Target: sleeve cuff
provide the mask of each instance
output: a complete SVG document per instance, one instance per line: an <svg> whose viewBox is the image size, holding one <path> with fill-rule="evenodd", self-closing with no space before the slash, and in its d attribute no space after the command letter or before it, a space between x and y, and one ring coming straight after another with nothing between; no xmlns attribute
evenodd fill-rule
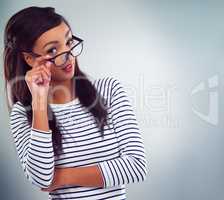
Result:
<svg viewBox="0 0 224 200"><path fill-rule="evenodd" d="M98 167L102 176L103 180L103 188L107 187L106 186L105 177L100 164L98 164Z"/></svg>
<svg viewBox="0 0 224 200"><path fill-rule="evenodd" d="M110 181L110 179L111 175L110 175L108 170L109 170L106 165L108 164L105 162L101 162L100 164L99 162L99 167L101 171L104 181L104 188L110 187L111 186Z"/></svg>
<svg viewBox="0 0 224 200"><path fill-rule="evenodd" d="M37 138L50 139L52 138L52 130L50 129L49 131L45 131L38 129L36 129L32 127L31 129L32 135L33 136Z"/></svg>

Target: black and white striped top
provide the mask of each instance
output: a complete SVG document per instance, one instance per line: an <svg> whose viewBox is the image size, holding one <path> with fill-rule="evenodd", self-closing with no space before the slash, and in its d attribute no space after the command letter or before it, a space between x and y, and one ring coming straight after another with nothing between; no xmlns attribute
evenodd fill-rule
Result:
<svg viewBox="0 0 224 200"><path fill-rule="evenodd" d="M104 184L103 188L95 187L65 186L49 193L49 199L78 199L82 200L95 199L126 199L125 184L134 183L145 180L147 172L147 164L143 142L134 111L126 92L121 82L117 79L113 77L106 77L95 79L92 83L99 93L106 99L106 103L108 107L108 119L109 124L105 126L104 137L103 139L92 114L79 102L78 98L70 102L63 104L50 104L55 115L60 132L62 135L62 143L63 151L58 157L54 156L51 130L47 132L40 130L34 129L28 122L25 111L25 107L18 101L13 105L10 116L10 125L17 152L25 175L31 183L40 188L47 188L50 184L53 178L54 166L61 167L74 167L92 165L98 165L101 170L104 180Z"/></svg>

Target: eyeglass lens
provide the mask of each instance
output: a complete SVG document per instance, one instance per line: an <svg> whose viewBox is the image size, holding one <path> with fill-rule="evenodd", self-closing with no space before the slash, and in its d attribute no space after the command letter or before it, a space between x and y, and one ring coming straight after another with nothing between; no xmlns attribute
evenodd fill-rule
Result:
<svg viewBox="0 0 224 200"><path fill-rule="evenodd" d="M74 47L74 45L76 45L75 41L73 45L73 46L69 52L65 52L65 53L60 55L56 57L54 61L55 63L55 65L60 66L64 65L68 60L71 55L74 57L75 57L81 54L83 46L83 44L81 43Z"/></svg>

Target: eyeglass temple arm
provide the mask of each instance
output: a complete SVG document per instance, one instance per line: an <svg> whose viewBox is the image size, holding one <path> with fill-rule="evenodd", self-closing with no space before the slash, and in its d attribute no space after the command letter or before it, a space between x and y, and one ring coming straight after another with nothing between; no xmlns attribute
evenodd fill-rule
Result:
<svg viewBox="0 0 224 200"><path fill-rule="evenodd" d="M79 41L79 42L83 42L83 39L80 38L76 36L72 35L72 38Z"/></svg>

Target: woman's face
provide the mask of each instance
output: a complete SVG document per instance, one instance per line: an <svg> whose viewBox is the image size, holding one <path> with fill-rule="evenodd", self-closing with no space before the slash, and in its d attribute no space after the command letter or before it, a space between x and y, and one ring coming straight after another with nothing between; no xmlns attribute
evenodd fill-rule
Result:
<svg viewBox="0 0 224 200"><path fill-rule="evenodd" d="M72 33L69 27L63 22L58 26L53 28L47 31L40 36L35 43L33 50L33 52L42 55L48 55L52 57L53 57L63 52L70 50L71 47ZM75 58L70 55L68 60L67 61L62 67L58 67L54 64L52 62L51 71L51 80L55 82L59 82L64 81L70 79L74 76L75 64ZM73 68L69 71L64 71L66 70L62 69L68 65L71 65L72 67Z"/></svg>

